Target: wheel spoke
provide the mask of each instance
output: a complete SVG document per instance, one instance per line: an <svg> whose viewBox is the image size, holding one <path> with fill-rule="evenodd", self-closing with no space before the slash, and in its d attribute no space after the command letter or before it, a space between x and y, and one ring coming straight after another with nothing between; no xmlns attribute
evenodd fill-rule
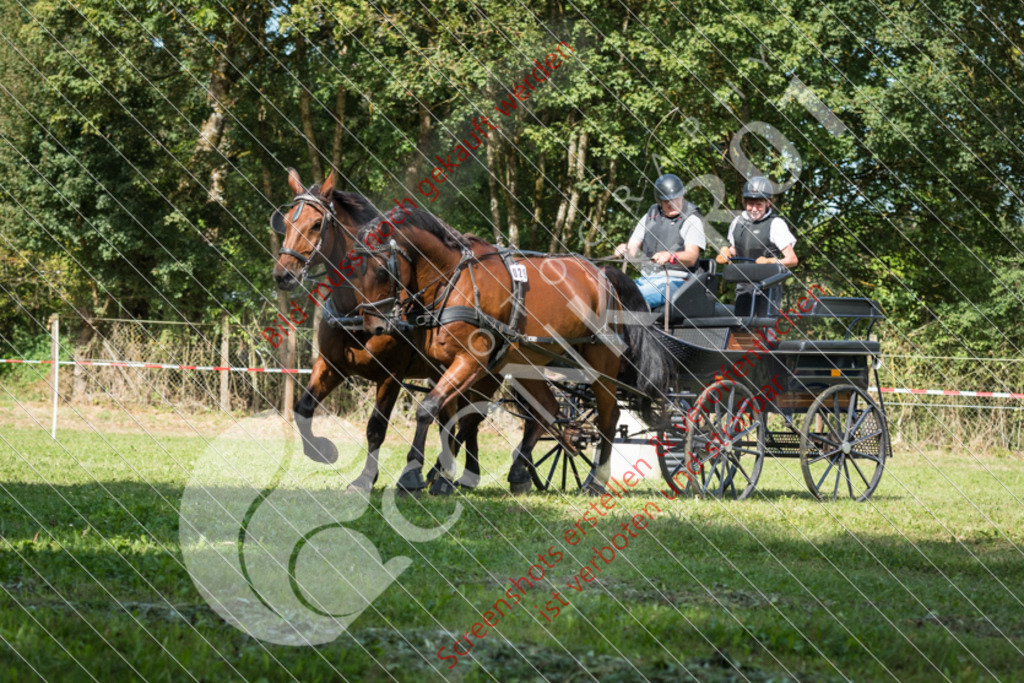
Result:
<svg viewBox="0 0 1024 683"><path fill-rule="evenodd" d="M555 445L548 451L539 459L534 462L534 467L538 468L561 447L561 443L556 441ZM557 455L555 455L556 461L557 459Z"/></svg>
<svg viewBox="0 0 1024 683"><path fill-rule="evenodd" d="M572 469L575 481L578 489L582 489L583 482L580 478L576 465L574 458L568 458L568 462Z"/></svg>
<svg viewBox="0 0 1024 683"><path fill-rule="evenodd" d="M836 478L833 492L832 496L832 500L835 501L837 497L838 493L838 488L841 476L842 477L841 464L836 467ZM840 462L842 462L844 458L840 457Z"/></svg>
<svg viewBox="0 0 1024 683"><path fill-rule="evenodd" d="M852 484L849 473L849 468L846 459L844 459L843 468L848 488L848 492L851 499L855 498L853 491Z"/></svg>
<svg viewBox="0 0 1024 683"><path fill-rule="evenodd" d="M732 461L736 470L738 470L744 477L749 484L751 479L750 476L743 467L739 459L738 458Z"/></svg>
<svg viewBox="0 0 1024 683"><path fill-rule="evenodd" d="M855 445L867 439L875 437L881 435L884 431L880 429L872 433L861 437L851 442L850 441L851 446Z"/></svg>
<svg viewBox="0 0 1024 683"><path fill-rule="evenodd" d="M569 467L565 458L562 462L561 490L565 491L567 487L567 476Z"/></svg>
<svg viewBox="0 0 1024 683"><path fill-rule="evenodd" d="M836 443L840 443L844 440L840 435L843 433L840 413L830 413L823 416L826 427ZM833 417L835 420L835 426L833 426L832 419Z"/></svg>
<svg viewBox="0 0 1024 683"><path fill-rule="evenodd" d="M866 487L870 488L871 485L857 464L855 458L850 458L849 461L857 472L861 478L864 482Z"/></svg>
<svg viewBox="0 0 1024 683"><path fill-rule="evenodd" d="M873 461L880 464L881 462L881 455L869 454L861 451L851 450L850 456L858 456L865 459Z"/></svg>
<svg viewBox="0 0 1024 683"><path fill-rule="evenodd" d="M841 448L837 448L833 450L826 453L821 454L813 459L809 459L809 464L815 463L826 457L831 457L841 452Z"/></svg>
<svg viewBox="0 0 1024 683"><path fill-rule="evenodd" d="M564 449L561 449L558 454L555 455L553 459L542 490L548 490L550 487L552 479L557 469L560 457L563 459L563 464L566 456Z"/></svg>
<svg viewBox="0 0 1024 683"><path fill-rule="evenodd" d="M870 408L862 412L861 412L854 425L849 429L848 433L848 437L854 436L858 431L868 415L872 414L872 410Z"/></svg>
<svg viewBox="0 0 1024 683"><path fill-rule="evenodd" d="M815 440L826 446L838 448L841 443L821 433L808 433L808 439Z"/></svg>
<svg viewBox="0 0 1024 683"><path fill-rule="evenodd" d="M848 437L853 432L850 431L851 424L854 420L854 416L856 413L856 403L859 395L857 392L853 392L848 402L846 423L847 427L847 431L844 435L844 437Z"/></svg>
<svg viewBox="0 0 1024 683"><path fill-rule="evenodd" d="M832 468L834 464L834 460L830 460L829 465L826 469L821 478L818 482L815 487L816 490L820 491L822 485L825 479L828 475Z"/></svg>
<svg viewBox="0 0 1024 683"><path fill-rule="evenodd" d="M591 460L584 451L579 451L578 455L583 462L587 464L591 468L593 468L595 464L595 460Z"/></svg>
<svg viewBox="0 0 1024 683"><path fill-rule="evenodd" d="M760 425L755 421L749 424L744 430L734 435L731 439L734 443L754 430Z"/></svg>

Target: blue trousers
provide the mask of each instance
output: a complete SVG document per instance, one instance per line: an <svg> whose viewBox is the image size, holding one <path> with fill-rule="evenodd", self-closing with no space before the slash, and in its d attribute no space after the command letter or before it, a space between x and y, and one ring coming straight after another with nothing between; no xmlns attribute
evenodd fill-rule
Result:
<svg viewBox="0 0 1024 683"><path fill-rule="evenodd" d="M649 276L642 276L635 281L639 288L642 295L652 309L661 306L665 304L665 295L666 277L663 271ZM680 275L674 275L669 275L669 283L670 295L673 293L687 281L687 277Z"/></svg>

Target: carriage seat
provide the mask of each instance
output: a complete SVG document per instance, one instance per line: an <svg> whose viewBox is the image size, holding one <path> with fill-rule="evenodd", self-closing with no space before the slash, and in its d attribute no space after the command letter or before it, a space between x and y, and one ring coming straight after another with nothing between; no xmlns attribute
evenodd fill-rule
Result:
<svg viewBox="0 0 1024 683"><path fill-rule="evenodd" d="M714 259L700 259L697 271L690 273L685 283L673 293L669 302L669 325L676 325L695 318L711 318L732 320L734 316L732 308L719 302L715 293L717 289L717 278ZM664 305L652 309L659 321L663 320Z"/></svg>

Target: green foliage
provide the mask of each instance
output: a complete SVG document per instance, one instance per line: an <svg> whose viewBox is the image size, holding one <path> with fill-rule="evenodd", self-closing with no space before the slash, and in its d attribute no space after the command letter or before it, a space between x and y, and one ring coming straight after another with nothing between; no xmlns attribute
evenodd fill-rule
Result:
<svg viewBox="0 0 1024 683"><path fill-rule="evenodd" d="M743 184L736 153L789 189L779 202L797 227L802 276L884 302L900 335L942 320L978 349L1021 348L1019 333L989 334L994 317L1020 306L1012 265L1021 255L1024 116L1014 85L1023 79L1022 30L1010 3L986 3L984 13L956 3L788 2L760 7L641 2L629 12L591 0L573 4L394 0L381 4L301 1L280 6L85 2L71 4L46 0L5 14L0 59L6 80L0 103L0 200L7 248L38 262L57 257L75 266L66 301L53 299L46 309L73 308L88 318L117 303L131 315L199 320L227 308L236 318L272 307L271 245L265 222L270 209L288 198L283 169L295 165L309 183L336 158L343 183L387 205L394 196L412 196L455 226L493 239L515 227L522 247L547 249L554 229L565 249L608 254L650 202L650 182L660 169L680 174L721 235ZM500 125L490 162L482 146L428 202L414 187L483 113ZM492 107L564 40L573 55L508 118ZM742 127L770 125L788 145L774 146L757 131L736 137ZM812 95L842 122L844 134L819 122ZM578 174L569 156L586 135L584 162ZM579 211L559 226L573 195Z"/></svg>

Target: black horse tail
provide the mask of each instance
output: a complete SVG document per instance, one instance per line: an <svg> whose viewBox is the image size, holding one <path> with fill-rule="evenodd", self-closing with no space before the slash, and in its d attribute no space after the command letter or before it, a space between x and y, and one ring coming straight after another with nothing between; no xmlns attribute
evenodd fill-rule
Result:
<svg viewBox="0 0 1024 683"><path fill-rule="evenodd" d="M665 398L676 378L677 362L646 321L646 316L637 316L633 319L626 313L625 320L625 334L627 346L619 372L619 381L634 387L645 395L640 402L642 415L648 423L656 422L657 406L665 404ZM612 284L624 311L649 313L650 309L635 282L619 269L608 266L602 270Z"/></svg>

